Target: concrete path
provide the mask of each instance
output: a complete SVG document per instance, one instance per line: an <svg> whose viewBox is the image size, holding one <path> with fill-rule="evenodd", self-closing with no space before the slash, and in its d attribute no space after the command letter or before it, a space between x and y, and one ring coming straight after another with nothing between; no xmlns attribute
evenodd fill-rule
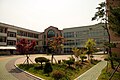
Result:
<svg viewBox="0 0 120 80"><path fill-rule="evenodd" d="M90 69L81 75L77 78L74 80L97 80L99 76L101 73L102 69L104 69L107 64L107 62L106 61L102 61L98 63L98 64L94 66Z"/></svg>

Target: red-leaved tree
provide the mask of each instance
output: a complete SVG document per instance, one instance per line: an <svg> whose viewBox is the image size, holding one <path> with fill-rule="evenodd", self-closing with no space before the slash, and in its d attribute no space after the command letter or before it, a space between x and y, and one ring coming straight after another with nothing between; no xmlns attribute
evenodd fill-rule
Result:
<svg viewBox="0 0 120 80"><path fill-rule="evenodd" d="M29 60L32 62L29 58L30 55L29 52L33 51L36 44L36 41L27 42L29 41L26 39L21 39L18 43L17 41L16 48L17 46L17 51L21 53L21 54L25 54L27 58L24 62L24 64L27 60L27 64L29 64Z"/></svg>

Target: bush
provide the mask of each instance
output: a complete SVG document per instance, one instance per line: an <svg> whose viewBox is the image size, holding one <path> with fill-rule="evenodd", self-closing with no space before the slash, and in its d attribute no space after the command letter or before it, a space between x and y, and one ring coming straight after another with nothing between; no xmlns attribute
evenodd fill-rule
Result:
<svg viewBox="0 0 120 80"><path fill-rule="evenodd" d="M81 55L80 57L82 61L83 63L85 58L86 60L87 58L85 55Z"/></svg>
<svg viewBox="0 0 120 80"><path fill-rule="evenodd" d="M59 70L56 70L52 72L52 76L55 80L59 80L63 78L64 76L65 78L65 73L64 72Z"/></svg>
<svg viewBox="0 0 120 80"><path fill-rule="evenodd" d="M49 62L49 59L48 59L44 57L38 57L36 58L35 59L36 64L37 63L41 63L41 68L40 66L41 70L43 67L42 63L45 62Z"/></svg>
<svg viewBox="0 0 120 80"><path fill-rule="evenodd" d="M37 57L36 59L35 57L35 62L37 63L41 62L40 63L44 62L48 62L50 60L44 57Z"/></svg>
<svg viewBox="0 0 120 80"><path fill-rule="evenodd" d="M75 65L79 70L79 67L82 68L82 64L78 61L77 62L76 60Z"/></svg>
<svg viewBox="0 0 120 80"><path fill-rule="evenodd" d="M61 64L61 60L58 60L58 64Z"/></svg>
<svg viewBox="0 0 120 80"><path fill-rule="evenodd" d="M53 70L52 66L50 62L46 62L45 65L44 69L44 73L47 73L49 77L49 73L53 71Z"/></svg>
<svg viewBox="0 0 120 80"><path fill-rule="evenodd" d="M75 61L73 60L66 60L65 63L68 64L69 68L72 64L74 64Z"/></svg>

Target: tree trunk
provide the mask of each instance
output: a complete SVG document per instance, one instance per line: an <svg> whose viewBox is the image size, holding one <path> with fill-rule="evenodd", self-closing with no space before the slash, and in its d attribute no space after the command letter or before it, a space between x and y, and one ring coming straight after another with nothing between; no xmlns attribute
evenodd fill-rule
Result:
<svg viewBox="0 0 120 80"><path fill-rule="evenodd" d="M29 57L30 56L26 55L27 59L27 63L29 66Z"/></svg>
<svg viewBox="0 0 120 80"><path fill-rule="evenodd" d="M88 53L88 60L90 60L89 57L90 55Z"/></svg>
<svg viewBox="0 0 120 80"><path fill-rule="evenodd" d="M109 29L107 25L107 22L105 22L105 24L108 35L109 41L109 45L110 43L111 38L110 40L110 34ZM109 48L109 55L111 59L112 55L111 46L107 47ZM113 62L114 61L110 60L112 70L113 69L115 69L113 63Z"/></svg>
<svg viewBox="0 0 120 80"><path fill-rule="evenodd" d="M53 60L54 54L52 53L51 63L53 64Z"/></svg>

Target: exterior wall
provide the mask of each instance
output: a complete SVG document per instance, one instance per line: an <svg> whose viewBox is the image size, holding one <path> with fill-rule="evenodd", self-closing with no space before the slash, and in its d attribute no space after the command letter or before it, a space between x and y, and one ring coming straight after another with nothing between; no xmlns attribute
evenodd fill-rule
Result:
<svg viewBox="0 0 120 80"><path fill-rule="evenodd" d="M58 28L51 26L46 29L44 31L41 35L41 36L39 37L43 39L40 39L42 44L43 44L42 47L43 45L43 49L41 49L45 52L48 52L48 54L50 50L48 48L48 42L49 40L53 40L53 36L54 37L62 36L62 30L61 32ZM63 51L60 52L63 53ZM59 53L59 52L58 51L58 53Z"/></svg>
<svg viewBox="0 0 120 80"><path fill-rule="evenodd" d="M110 39L111 37L111 43L116 43L116 48L112 48L112 52L119 53L120 53L120 36L116 35L113 31L110 31L110 37L111 35Z"/></svg>
<svg viewBox="0 0 120 80"><path fill-rule="evenodd" d="M7 28L1 25L0 26L0 45L4 45L2 46L7 45Z"/></svg>
<svg viewBox="0 0 120 80"><path fill-rule="evenodd" d="M51 26L49 27L46 29L45 28L44 35L45 35L44 38L45 40L43 41L47 41L43 44L47 45L48 41L52 38L48 38L48 32L51 30L55 32L55 37L62 35L61 34L59 30L58 29L58 28Z"/></svg>
<svg viewBox="0 0 120 80"><path fill-rule="evenodd" d="M43 39L44 40L43 38L44 34L42 33L40 34L38 40L39 38L39 46L43 46L43 41L44 43Z"/></svg>
<svg viewBox="0 0 120 80"><path fill-rule="evenodd" d="M120 36L116 35L112 30L109 30L111 38L110 36L111 42L112 43L117 43L116 48L112 48L112 52L120 53ZM120 7L120 0L106 0L107 4L108 16L109 14L109 7L112 6L113 8L116 7ZM109 24L108 23L108 25L109 25Z"/></svg>
<svg viewBox="0 0 120 80"><path fill-rule="evenodd" d="M7 30L4 32L0 32L0 37L6 37L6 41L4 42L0 42L0 46L15 46L17 41L23 38L30 40L34 40L37 41L37 42L39 46L39 40L37 36L41 33L39 32L38 32L26 29L18 27L11 25L6 24L4 23L0 23L0 27L4 28ZM27 35L19 35L19 31L21 31L21 34L25 32L27 33ZM31 34L34 36L28 36L28 34ZM12 43L13 43L13 44L12 45Z"/></svg>
<svg viewBox="0 0 120 80"><path fill-rule="evenodd" d="M63 35L66 40L65 44L64 45L64 52L67 52L65 53L70 52L68 53L73 52L70 50L74 47L76 47L81 48L85 46L85 42L90 38L94 39L96 43L96 47L99 48L103 48L105 42L108 42L108 35L105 29L103 28L104 24L95 24L97 25L85 26L81 27L69 28L63 29Z"/></svg>

